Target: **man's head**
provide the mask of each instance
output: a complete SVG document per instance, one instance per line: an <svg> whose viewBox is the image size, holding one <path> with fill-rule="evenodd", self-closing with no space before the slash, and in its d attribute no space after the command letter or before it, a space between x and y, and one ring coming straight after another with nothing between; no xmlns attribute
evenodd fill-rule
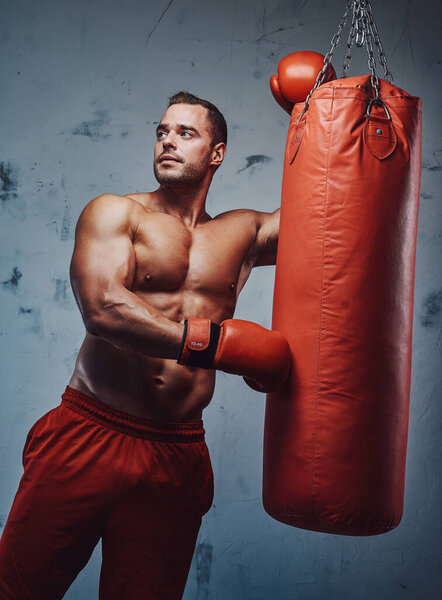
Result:
<svg viewBox="0 0 442 600"><path fill-rule="evenodd" d="M189 93L182 91L169 98L169 106L157 127L157 139L154 152L154 171L156 179L160 184L176 186L201 183L205 180L210 183L213 173L221 164L225 154L227 139L227 126L224 118L216 106Z"/></svg>

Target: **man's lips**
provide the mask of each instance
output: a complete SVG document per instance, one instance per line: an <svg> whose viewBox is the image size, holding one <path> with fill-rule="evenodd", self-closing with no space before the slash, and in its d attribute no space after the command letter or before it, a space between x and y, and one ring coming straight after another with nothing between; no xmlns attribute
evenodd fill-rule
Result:
<svg viewBox="0 0 442 600"><path fill-rule="evenodd" d="M171 161L180 162L179 159L174 156L169 154L164 154L166 155L162 155L159 159L159 162L167 161Z"/></svg>

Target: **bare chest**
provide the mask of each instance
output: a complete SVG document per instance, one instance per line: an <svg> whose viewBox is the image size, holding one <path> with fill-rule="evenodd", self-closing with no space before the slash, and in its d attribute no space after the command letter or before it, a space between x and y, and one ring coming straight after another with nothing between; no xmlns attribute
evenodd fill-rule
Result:
<svg viewBox="0 0 442 600"><path fill-rule="evenodd" d="M253 241L253 233L250 228L242 227L240 222L213 219L189 231L176 217L162 213L150 213L140 222L134 242L136 265L133 282L133 291L143 294L166 292L189 292L206 297L232 296L236 299L239 277L245 266L250 248Z"/></svg>

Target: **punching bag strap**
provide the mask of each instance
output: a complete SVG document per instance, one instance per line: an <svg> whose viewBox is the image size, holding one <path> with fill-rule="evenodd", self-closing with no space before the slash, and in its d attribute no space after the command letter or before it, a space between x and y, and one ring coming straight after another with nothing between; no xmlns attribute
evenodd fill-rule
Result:
<svg viewBox="0 0 442 600"><path fill-rule="evenodd" d="M367 119L363 131L364 141L372 155L378 159L382 160L391 155L395 150L397 142L397 136L387 107L381 99L375 98L369 102L367 109ZM381 104L385 111L386 117L376 116L371 114L371 109L374 104Z"/></svg>
<svg viewBox="0 0 442 600"><path fill-rule="evenodd" d="M289 150L290 155L290 159L289 164L292 164L297 154L304 135L306 121L305 118L302 122L298 122L295 127L292 133Z"/></svg>

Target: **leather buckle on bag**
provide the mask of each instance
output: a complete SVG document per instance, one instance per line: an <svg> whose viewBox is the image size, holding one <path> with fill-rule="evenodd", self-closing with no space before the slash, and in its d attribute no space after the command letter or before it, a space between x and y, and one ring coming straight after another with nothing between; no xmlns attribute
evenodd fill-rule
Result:
<svg viewBox="0 0 442 600"><path fill-rule="evenodd" d="M364 127L363 134L364 140L371 154L378 159L382 160L391 155L395 149L397 144L397 138L391 117L387 107L383 101L378 98L373 98L369 103L367 107L367 119ZM371 114L371 109L374 104L380 104L384 109L386 117L375 116Z"/></svg>
<svg viewBox="0 0 442 600"><path fill-rule="evenodd" d="M304 133L305 129L306 119L301 122L296 124L293 131L290 143L289 152L290 160L289 164L292 164L298 152Z"/></svg>

